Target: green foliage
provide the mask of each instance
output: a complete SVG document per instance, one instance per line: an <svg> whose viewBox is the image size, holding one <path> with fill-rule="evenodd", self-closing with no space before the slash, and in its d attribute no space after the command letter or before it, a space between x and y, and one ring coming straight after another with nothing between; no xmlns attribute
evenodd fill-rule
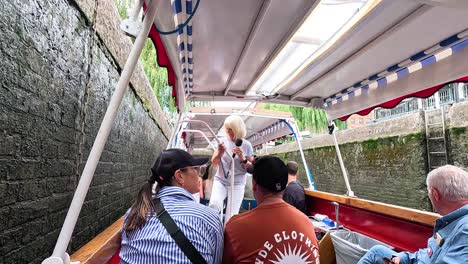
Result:
<svg viewBox="0 0 468 264"><path fill-rule="evenodd" d="M157 97L163 111L171 113L175 113L176 109L174 100L172 96L172 88L168 84L167 73L166 69L158 66L156 62L156 51L152 42L149 38L145 44L140 59L142 61L146 75L150 83L154 93Z"/></svg>
<svg viewBox="0 0 468 264"><path fill-rule="evenodd" d="M131 0L114 0L114 3L117 8L119 14L122 19L124 19L128 17L128 10L130 7Z"/></svg>
<svg viewBox="0 0 468 264"><path fill-rule="evenodd" d="M266 109L279 111L286 112L290 112L293 116L298 124L300 130L307 130L313 132L327 132L328 123L325 111L320 109L299 107L295 106L282 105L276 104L262 104L263 108ZM336 124L340 130L346 128L346 123L341 121L336 121Z"/></svg>
<svg viewBox="0 0 468 264"><path fill-rule="evenodd" d="M168 84L167 73L166 69L158 66L156 61L157 57L156 54L156 50L151 40L149 38L146 42L144 47L140 56L140 60L143 65L145 73L154 93L158 100L163 111L172 115L176 114L176 109L174 99L172 96L172 88ZM130 5L134 2L131 0L113 0L118 10L118 12L121 18L124 19L128 17L128 12Z"/></svg>

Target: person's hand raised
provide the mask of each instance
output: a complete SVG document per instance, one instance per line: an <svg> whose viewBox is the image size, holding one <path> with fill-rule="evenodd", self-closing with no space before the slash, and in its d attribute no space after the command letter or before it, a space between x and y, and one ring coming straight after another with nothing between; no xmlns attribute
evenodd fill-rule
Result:
<svg viewBox="0 0 468 264"><path fill-rule="evenodd" d="M221 142L218 146L218 156L221 157L224 153L226 149L225 145L222 143Z"/></svg>
<svg viewBox="0 0 468 264"><path fill-rule="evenodd" d="M234 147L232 151L235 155L236 153L236 157L237 155L241 161L244 161L245 159L242 149L239 147Z"/></svg>
<svg viewBox="0 0 468 264"><path fill-rule="evenodd" d="M213 165L217 165L220 161L221 163L221 159L225 152L226 148L223 143L221 143L217 146L219 147L214 151L211 161L213 162Z"/></svg>

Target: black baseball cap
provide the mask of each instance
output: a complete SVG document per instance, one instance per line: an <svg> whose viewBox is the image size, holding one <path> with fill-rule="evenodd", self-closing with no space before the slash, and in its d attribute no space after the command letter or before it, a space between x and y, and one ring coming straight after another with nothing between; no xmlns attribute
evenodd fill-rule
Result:
<svg viewBox="0 0 468 264"><path fill-rule="evenodd" d="M288 180L288 171L287 167L283 161L277 157L273 156L264 156L257 159L253 168L252 176L256 183L263 187L272 192L279 192L283 191L286 187Z"/></svg>
<svg viewBox="0 0 468 264"><path fill-rule="evenodd" d="M163 151L155 162L152 168L153 177L159 177L161 181L166 181L171 178L172 178L176 171L186 167L202 165L208 162L208 158L196 158L187 152L181 149L168 149Z"/></svg>

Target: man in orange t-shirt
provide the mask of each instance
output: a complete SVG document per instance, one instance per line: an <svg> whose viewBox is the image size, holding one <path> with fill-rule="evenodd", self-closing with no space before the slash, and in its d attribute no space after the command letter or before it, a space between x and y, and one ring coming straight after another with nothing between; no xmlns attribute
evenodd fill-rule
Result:
<svg viewBox="0 0 468 264"><path fill-rule="evenodd" d="M306 215L282 200L282 193L286 186L288 179L288 171L286 166L278 157L266 156L257 160L253 169L253 191L258 207L248 212L233 216L227 224L225 230L223 263L313 263L319 263L318 245L313 225Z"/></svg>

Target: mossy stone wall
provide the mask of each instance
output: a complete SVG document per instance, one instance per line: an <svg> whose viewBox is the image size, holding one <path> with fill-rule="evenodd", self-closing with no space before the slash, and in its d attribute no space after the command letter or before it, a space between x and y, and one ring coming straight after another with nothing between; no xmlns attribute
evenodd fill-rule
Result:
<svg viewBox="0 0 468 264"><path fill-rule="evenodd" d="M425 137L419 133L402 136L397 136L347 143L340 146L343 159L347 169L351 186L356 196L367 199L424 210L431 210L430 203L427 198L425 184L426 164ZM328 146L305 150L304 153L318 190L339 194L346 194L346 189L339 165L334 146ZM299 180L307 186L307 178L302 163L299 151L276 154L285 161L292 160L297 161L301 165Z"/></svg>

